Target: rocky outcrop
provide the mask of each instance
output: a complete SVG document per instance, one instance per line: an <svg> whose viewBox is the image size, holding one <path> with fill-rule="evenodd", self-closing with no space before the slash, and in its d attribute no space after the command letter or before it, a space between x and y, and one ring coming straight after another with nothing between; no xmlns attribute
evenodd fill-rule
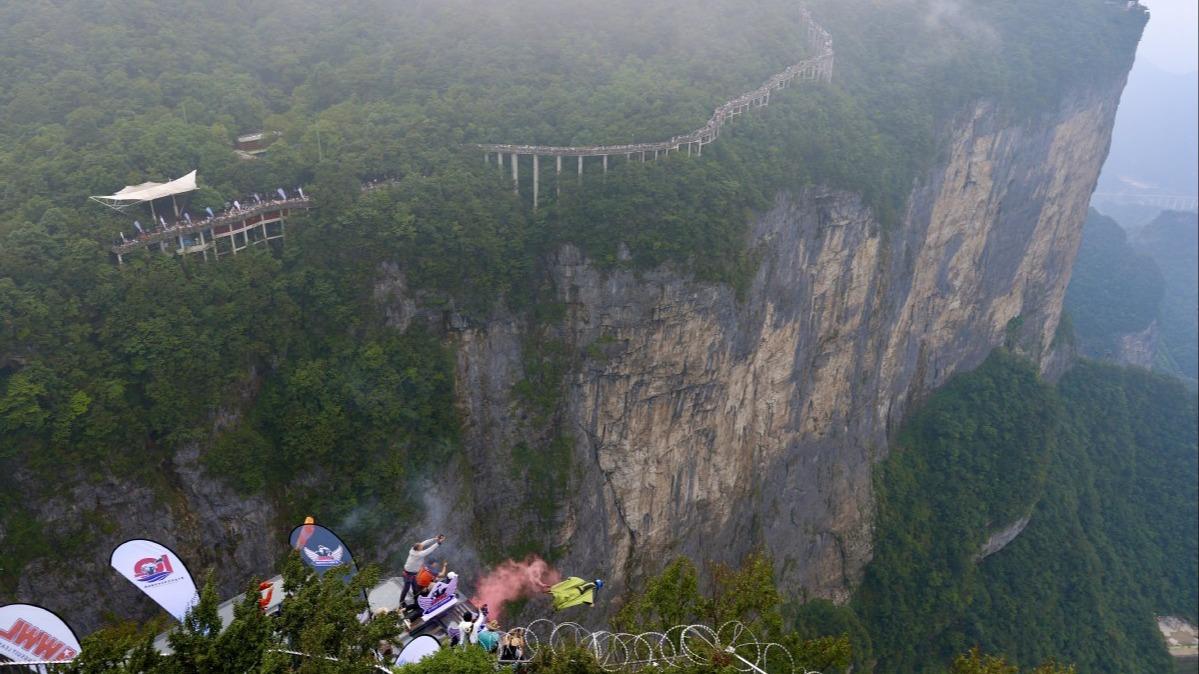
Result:
<svg viewBox="0 0 1199 674"><path fill-rule="evenodd" d="M1031 516L1026 516L990 534L988 538L979 549L974 558L976 562L980 561L1002 550L1022 533L1031 520Z"/></svg>
<svg viewBox="0 0 1199 674"><path fill-rule="evenodd" d="M108 567L109 552L123 541L133 537L154 539L175 550L188 565L198 585L205 582L204 571L211 568L221 596L232 596L242 591L250 575L271 576L281 547L279 529L271 502L262 496L245 497L201 474L200 447L193 442L180 450L169 464L160 467L154 478L135 485L93 475L63 482L73 486L35 502L34 517L41 522L52 522L73 534L59 538L73 541L78 547L69 554L61 549L55 558L69 558L69 565L35 558L22 572L15 596L33 598L39 603L70 616L71 625L83 636L109 619L147 618L158 611L152 601Z"/></svg>
<svg viewBox="0 0 1199 674"><path fill-rule="evenodd" d="M1153 366L1158 347L1158 339L1159 333L1157 321L1153 320L1143 331L1121 335L1116 338L1116 361L1124 364L1149 369Z"/></svg>
<svg viewBox="0 0 1199 674"><path fill-rule="evenodd" d="M779 194L773 207L751 225L751 244L761 255L761 265L746 298L738 299L730 287L697 282L671 269L601 271L569 245L556 252L549 273L567 317L538 329L571 346L576 356L554 424L573 441L573 482L551 535L565 557L564 565L631 583L673 555L728 562L760 547L773 556L785 592L845 600L871 555L872 465L889 451L888 440L910 406L957 371L976 367L994 347L1007 344L1050 368L1054 362L1053 338L1089 198L1106 153L1119 87L1072 97L1056 115L1014 126L1000 109L980 103L951 123L943 165L914 189L903 222L888 229L853 194L818 188ZM520 435L510 388L521 378L522 325L509 318L458 331L460 400L471 464L487 466ZM506 545L520 539L505 496L523 487L508 471L482 468L487 490L474 495L474 515Z"/></svg>

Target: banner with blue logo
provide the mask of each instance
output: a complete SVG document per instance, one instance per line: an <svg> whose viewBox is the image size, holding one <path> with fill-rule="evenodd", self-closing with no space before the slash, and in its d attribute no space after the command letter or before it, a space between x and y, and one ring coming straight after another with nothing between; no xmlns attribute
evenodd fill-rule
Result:
<svg viewBox="0 0 1199 674"><path fill-rule="evenodd" d="M143 539L133 539L120 544L111 554L110 563L119 573L155 601L174 617L182 622L186 613L199 599L192 576L180 558L171 550L160 543Z"/></svg>
<svg viewBox="0 0 1199 674"><path fill-rule="evenodd" d="M349 570L344 579L348 582L358 571L348 548L334 532L322 526L312 523L307 523L294 528L289 537L291 547L299 551L301 560L318 574L323 576L330 569L343 565Z"/></svg>

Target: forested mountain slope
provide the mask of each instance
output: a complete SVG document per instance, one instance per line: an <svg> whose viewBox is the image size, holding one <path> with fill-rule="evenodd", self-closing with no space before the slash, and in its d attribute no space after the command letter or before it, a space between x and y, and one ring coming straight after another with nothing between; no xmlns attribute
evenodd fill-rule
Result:
<svg viewBox="0 0 1199 674"><path fill-rule="evenodd" d="M899 447L878 471L879 513L876 553L852 605L871 633L880 671L935 671L956 654L973 645L1008 654L1029 667L1053 656L1088 672L1164 672L1173 667L1153 617L1173 614L1194 622L1199 601L1199 492L1198 400L1177 381L1142 371L1086 362L1076 365L1054 388L1040 382L1030 366L999 351L977 370L954 379L913 416L900 438ZM1005 548L987 548L983 545L1014 524L1019 533Z"/></svg>
<svg viewBox="0 0 1199 674"><path fill-rule="evenodd" d="M1089 357L1148 367L1153 364L1156 345L1157 321L1165 289L1161 271L1150 257L1135 250L1126 233L1116 221L1092 209L1084 225L1083 237L1065 300L1065 306L1079 341L1079 352Z"/></svg>
<svg viewBox="0 0 1199 674"><path fill-rule="evenodd" d="M1132 243L1139 251L1153 259L1161 270L1165 286L1159 315L1160 329L1157 369L1188 380L1193 388L1199 383L1199 217L1193 212L1164 212L1133 235Z"/></svg>
<svg viewBox="0 0 1199 674"><path fill-rule="evenodd" d="M462 544L463 565L532 549L612 578L615 594L653 572L666 551L732 560L759 546L774 556L784 593L848 599L872 550L873 470L910 405L1005 342L1049 371L1058 362L1053 337L1086 203L1108 146L1112 115L1145 15L1097 0L970 2L951 12L938 2L817 1L811 9L838 42L834 84L790 89L697 158L616 166L605 181L592 173L538 212L465 143L489 141L573 143L654 139L698 126L715 105L805 54L796 6L790 0L584 3L351 2L346 8L293 0L280 3L68 3L0 8L0 501L4 597L37 598L86 628L148 610L107 569L106 550L129 535L154 535L218 575L224 591L275 566L283 547L269 534L309 512L340 527L368 557L389 560L415 532L445 523ZM207 266L147 255L115 268L104 248L130 221L101 211L85 196L197 169L202 182L191 209L282 186L308 185L319 208L293 227L282 256L249 255ZM283 134L263 159L242 162L230 150L235 134L262 128ZM397 185L361 195L358 181L385 174Z"/></svg>
<svg viewBox="0 0 1199 674"><path fill-rule="evenodd" d="M1196 353L1199 349L1199 301L1197 297L1199 258L1198 225L1195 213L1164 212L1143 228L1127 234L1116 221L1092 209L1085 224L1083 238L1065 304L1080 343L1078 348L1086 355L1149 368L1183 379L1194 388L1196 379Z"/></svg>

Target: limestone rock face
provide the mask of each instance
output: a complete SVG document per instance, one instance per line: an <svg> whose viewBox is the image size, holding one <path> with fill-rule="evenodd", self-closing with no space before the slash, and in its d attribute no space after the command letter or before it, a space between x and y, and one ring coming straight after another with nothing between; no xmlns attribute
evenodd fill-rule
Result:
<svg viewBox="0 0 1199 674"><path fill-rule="evenodd" d="M562 247L551 264L552 283L567 315L546 329L579 354L565 381L565 395L554 424L573 441L573 479L551 535L564 554L563 567L615 579L618 589L680 554L697 560L732 561L759 547L773 556L784 591L845 601L871 556L872 464L889 451L889 438L911 405L959 371L976 367L994 347L1006 344L1053 368L1054 336L1090 196L1106 154L1119 88L1079 96L1037 122L1013 126L991 105L979 104L949 125L944 161L911 195L909 210L897 226L885 228L853 194L817 188L778 195L773 207L751 225L751 246L761 254L761 265L744 299L725 286L697 282L667 267L645 272L599 270L573 247ZM526 427L515 417L510 388L522 378L520 325L505 320L459 331L459 403L465 414L467 451L474 466L495 462ZM480 480L490 487L474 497L474 515L505 544L514 544L525 521L495 514L504 508L503 496L524 487L506 471L483 467Z"/></svg>
<svg viewBox="0 0 1199 674"><path fill-rule="evenodd" d="M73 487L36 502L36 520L79 531L79 549L73 552L71 564L63 566L36 559L24 568L16 594L18 598L31 600L62 613L82 637L101 626L105 619L144 619L161 612L151 600L109 566L109 555L115 546L130 538L150 538L171 547L188 566L199 588L205 582L205 569L213 569L221 596L232 596L243 591L251 576L270 577L280 553L282 534L270 501L264 497L243 497L201 473L198 445L192 444L180 450L158 475L170 485L165 489L105 479L78 479L70 481ZM106 523L98 528L88 527L87 513L101 513ZM168 489L176 498L167 502L161 495Z"/></svg>
<svg viewBox="0 0 1199 674"><path fill-rule="evenodd" d="M1020 125L989 104L978 104L945 126L946 149L938 167L913 188L907 214L885 228L854 194L819 188L778 194L773 207L749 225L747 237L762 262L743 298L727 286L698 282L668 266L644 272L600 270L570 245L554 252L547 278L565 313L538 321L501 310L484 319L422 307L395 266L381 268L375 296L390 325L401 331L417 321L443 333L456 350L456 385L464 445L458 485L438 485L450 502L430 504L427 522L400 523L362 558L382 560L401 553L414 537L445 529L457 543L455 563L468 578L478 563L469 539L490 550L555 549L564 571L609 579L613 597L675 556L731 562L758 548L772 555L783 592L845 601L871 556L874 463L889 452L889 440L908 409L954 373L977 366L996 345L1007 344L1035 358L1048 373L1060 362L1053 340L1088 201L1107 150L1121 83L1073 95L1057 113ZM287 528L266 498L242 496L200 475L198 446L164 463L159 472L167 490L113 483L99 476L29 505L36 520L88 533L81 513L100 513L110 526L82 543L77 563L68 569L29 564L13 599L29 599L68 614L82 634L100 626L105 615L142 619L155 613L152 603L107 567L108 550L129 537L151 537L173 547L197 570L214 568L223 596L237 594L248 577L275 572ZM528 378L526 353L543 340L563 351L564 376L538 385L562 387L552 410L530 410L514 391ZM560 459L554 452L567 454L560 492L549 494L528 474Z"/></svg>
<svg viewBox="0 0 1199 674"><path fill-rule="evenodd" d="M974 558L976 562L980 561L1002 550L1019 536L1025 529L1031 520L1031 516L1025 516L1006 526L990 534L987 540L980 547Z"/></svg>
<svg viewBox="0 0 1199 674"><path fill-rule="evenodd" d="M1154 319L1144 330L1119 336L1117 340L1117 350L1116 359L1119 363L1148 369L1152 368L1158 350L1159 330L1158 322Z"/></svg>

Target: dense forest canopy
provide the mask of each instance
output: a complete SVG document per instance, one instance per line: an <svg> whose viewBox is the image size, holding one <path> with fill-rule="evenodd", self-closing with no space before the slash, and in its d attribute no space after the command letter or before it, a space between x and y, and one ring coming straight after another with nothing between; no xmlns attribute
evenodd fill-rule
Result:
<svg viewBox="0 0 1199 674"><path fill-rule="evenodd" d="M1150 257L1161 271L1164 282L1164 291L1158 317L1160 327L1157 368L1187 380L1192 388L1199 386L1199 217L1193 212L1188 213L1165 211L1132 236L1132 244L1140 252Z"/></svg>
<svg viewBox="0 0 1199 674"><path fill-rule="evenodd" d="M884 461L877 477L879 513L876 553L852 605L872 638L880 672L932 672L971 645L1006 654L1029 666L1052 656L1073 663L1083 672L1162 672L1172 667L1153 616L1173 614L1194 622L1199 601L1199 400L1177 381L1143 371L1085 362L1075 366L1055 388L1040 382L1032 366L998 351L979 370L956 377L909 420L900 439L901 449ZM1027 528L1007 546L982 559L980 550L990 536L1027 517Z"/></svg>
<svg viewBox="0 0 1199 674"><path fill-rule="evenodd" d="M1165 289L1162 272L1150 257L1135 250L1128 240L1128 236L1116 221L1092 209L1084 225L1083 236L1073 270L1064 305L1069 314L1083 353L1092 358L1110 358L1119 351L1119 338L1145 330L1157 318Z"/></svg>
<svg viewBox="0 0 1199 674"><path fill-rule="evenodd" d="M1079 351L1090 357L1112 359L1126 357L1122 345L1126 340L1146 350L1144 365L1182 379L1193 389L1199 376L1199 246L1199 223L1194 213L1165 211L1141 228L1129 234L1114 220L1092 209L1085 224L1081 246L1075 262L1064 305L1079 340Z"/></svg>
<svg viewBox="0 0 1199 674"><path fill-rule="evenodd" d="M722 0L635 2L352 2L338 7L291 0L281 3L69 3L1 9L0 136L5 152L0 158L0 213L18 212L36 222L52 204L79 218L74 230L91 235L100 216L83 198L126 184L200 169L202 180L225 196L310 182L320 155L357 175L445 172L461 142L610 143L661 138L699 125L715 104L754 85L805 53L794 0L735 3ZM956 112L962 102L978 97L1009 100L1030 111L1054 105L1060 92L1125 65L1139 32L1144 17L1096 0L997 3L965 2L951 12L938 2L814 2L815 14L840 38L838 78L853 100L823 100L829 120L816 117L790 130L819 136L865 115L868 126L851 141L861 150L848 156L860 171L882 161L895 174L894 195L902 199L915 175L911 159L929 156L936 119ZM285 132L285 142L264 162L240 163L228 149L234 135L264 128Z"/></svg>

